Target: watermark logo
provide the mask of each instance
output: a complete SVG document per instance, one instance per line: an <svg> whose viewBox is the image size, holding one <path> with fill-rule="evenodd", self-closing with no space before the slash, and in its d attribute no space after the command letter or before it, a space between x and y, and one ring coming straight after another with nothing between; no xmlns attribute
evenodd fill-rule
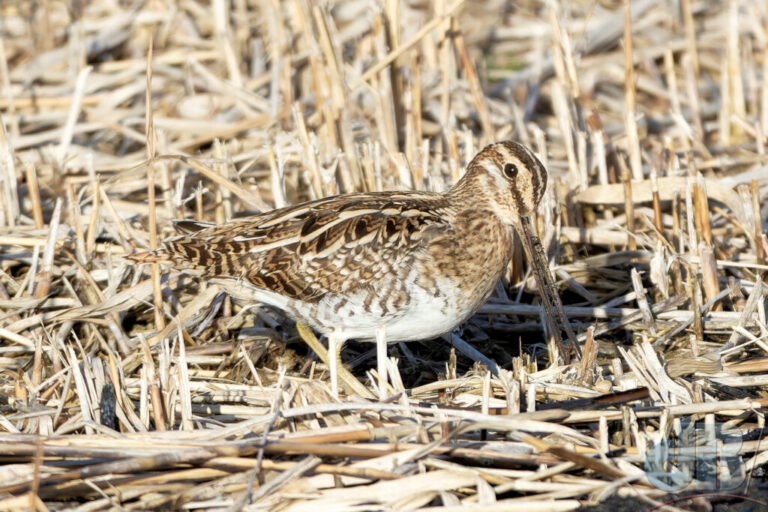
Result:
<svg viewBox="0 0 768 512"><path fill-rule="evenodd" d="M739 453L742 445L743 433L738 429L726 426L720 423L680 419L680 429L673 429L665 439L650 439L644 463L647 478L656 488L669 492L679 491L691 485L698 490L731 490L739 488L746 478L744 463Z"/></svg>

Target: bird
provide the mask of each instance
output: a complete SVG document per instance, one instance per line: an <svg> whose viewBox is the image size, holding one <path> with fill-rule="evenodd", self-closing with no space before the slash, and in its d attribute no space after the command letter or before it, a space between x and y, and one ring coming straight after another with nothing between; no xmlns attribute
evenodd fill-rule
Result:
<svg viewBox="0 0 768 512"><path fill-rule="evenodd" d="M178 220L173 223L178 235L162 242L160 249L132 255L134 262L156 262L236 285L252 300L278 307L298 322L307 324L328 338L331 389L334 394L338 391L338 364L341 349L347 340L399 342L433 339L450 332L468 319L488 299L513 255L515 232L522 238L551 323L557 316L575 348L575 340L530 221L547 189L547 169L529 148L512 140L492 143L477 153L455 185L443 193L414 191L387 191L345 194L313 200L217 225L193 220ZM568 357L558 330L554 329L563 354Z"/></svg>

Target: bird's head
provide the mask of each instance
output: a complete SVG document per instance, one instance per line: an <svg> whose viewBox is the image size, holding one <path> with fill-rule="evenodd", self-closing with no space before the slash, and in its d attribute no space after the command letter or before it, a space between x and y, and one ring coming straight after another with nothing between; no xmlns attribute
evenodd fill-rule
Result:
<svg viewBox="0 0 768 512"><path fill-rule="evenodd" d="M465 175L453 189L453 193L460 193L466 200L489 201L489 205L506 224L516 224L520 218L534 213L545 192L547 181L546 169L533 152L521 144L510 140L489 145L477 154L467 167Z"/></svg>

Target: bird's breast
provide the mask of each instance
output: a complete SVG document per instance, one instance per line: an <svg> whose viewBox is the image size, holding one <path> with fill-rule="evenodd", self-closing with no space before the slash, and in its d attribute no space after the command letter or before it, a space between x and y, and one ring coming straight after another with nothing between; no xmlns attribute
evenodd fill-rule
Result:
<svg viewBox="0 0 768 512"><path fill-rule="evenodd" d="M498 221L484 220L483 215L474 215L469 219L461 219L452 228L429 238L422 250L415 254L408 265L402 265L367 282L346 289L344 294L328 294L314 309L309 316L315 319L315 326L321 331L359 340L375 339L376 330L381 324L386 326L388 340L392 342L432 338L448 332L471 316L487 299L510 259L512 235L509 229Z"/></svg>
<svg viewBox="0 0 768 512"><path fill-rule="evenodd" d="M467 308L476 309L486 300L511 258L513 230L510 226L504 224L491 211L479 209L461 213L454 224L454 229L440 238L432 241L428 248L433 262L430 269L422 273L427 288L430 281L449 282L459 296L459 302L465 303Z"/></svg>

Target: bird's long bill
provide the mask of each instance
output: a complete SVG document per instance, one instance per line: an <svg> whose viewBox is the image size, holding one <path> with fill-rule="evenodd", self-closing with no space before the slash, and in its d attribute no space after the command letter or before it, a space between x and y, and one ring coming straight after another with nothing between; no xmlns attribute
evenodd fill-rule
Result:
<svg viewBox="0 0 768 512"><path fill-rule="evenodd" d="M555 339L562 345L556 319L558 319L569 338L571 346L568 350L563 346L559 347L566 362L569 358L569 349L573 348L580 357L580 352L575 334L571 328L566 316L548 267L541 243L533 228L530 216L521 216L515 227L523 243L544 303L546 315L555 331Z"/></svg>

